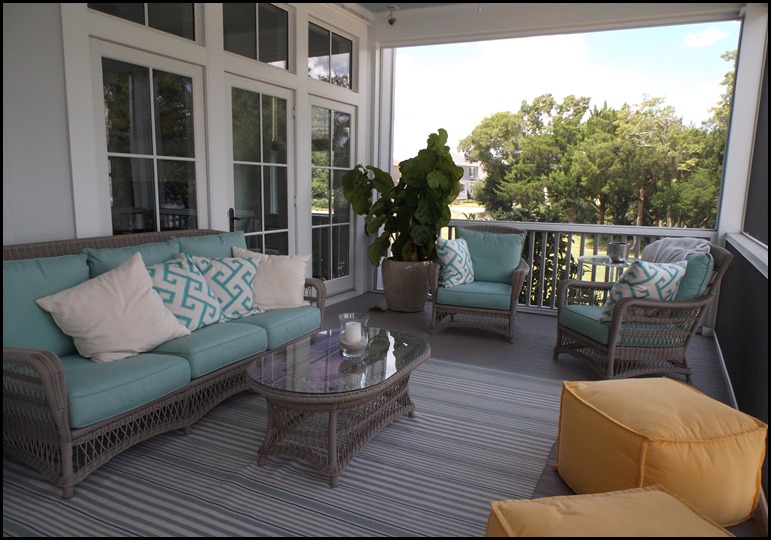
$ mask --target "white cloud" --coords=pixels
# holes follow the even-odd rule
[[[683,44],[688,47],[703,47],[711,45],[729,36],[729,33],[716,29],[708,29],[694,34],[690,32],[684,39]]]

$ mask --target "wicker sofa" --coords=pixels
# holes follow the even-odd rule
[[[35,280],[24,278],[25,258],[34,270],[50,267],[36,273],[43,281],[61,279],[61,269],[51,270],[50,265],[62,261],[83,260],[85,248],[112,253],[122,250],[134,251],[193,238],[209,240],[228,235],[220,231],[202,229],[196,230],[148,233],[4,246],[3,373],[3,453],[35,468],[62,490],[63,498],[73,497],[75,485],[120,452],[155,435],[178,429],[189,432],[195,422],[223,400],[239,392],[250,390],[245,368],[255,359],[315,332],[320,328],[326,296],[323,281],[306,277],[303,294],[307,305],[266,311],[254,316],[250,324],[240,321],[217,322],[143,353],[115,362],[99,363],[80,356],[75,348],[72,354],[57,354],[34,340],[38,329],[26,327],[27,316],[31,325],[48,315],[31,301],[10,303],[14,291],[24,296]]]

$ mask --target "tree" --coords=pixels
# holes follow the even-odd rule
[[[517,113],[501,112],[484,119],[458,146],[468,160],[480,162],[487,173],[487,181],[475,189],[475,196],[492,215],[525,215],[534,212],[558,221],[691,227],[715,227],[734,76],[733,68],[724,78],[725,93],[713,109],[711,118],[700,127],[685,126],[681,117],[659,97],[645,97],[640,105],[624,104],[618,111],[607,106],[590,108],[590,98],[567,96],[560,104],[549,94],[538,96],[530,103],[523,101]],[[736,50],[722,54],[723,60],[735,62]]]

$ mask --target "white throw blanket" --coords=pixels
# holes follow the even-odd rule
[[[694,253],[709,253],[710,249],[710,245],[708,241],[703,239],[689,238],[671,238],[667,237],[656,241],[644,248],[642,256],[643,261],[650,262],[665,263],[685,260],[688,255]]]

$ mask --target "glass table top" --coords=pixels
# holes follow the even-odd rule
[[[610,257],[606,255],[584,255],[577,258],[579,264],[589,264],[597,266],[626,267],[630,265],[636,259],[629,257],[623,262],[613,262]]]
[[[339,330],[325,330],[297,342],[280,351],[268,354],[252,363],[248,369],[249,376],[258,384],[272,389],[298,393],[325,394],[361,390],[378,385],[416,361],[424,358],[431,351],[428,342],[424,339],[410,334],[378,328],[369,328],[369,342],[361,358],[353,359],[345,358],[340,351]]]

